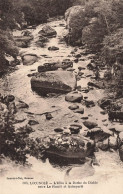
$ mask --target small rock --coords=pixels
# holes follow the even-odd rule
[[[39,31],[39,35],[40,34],[45,37],[50,37],[48,38],[56,37],[57,33],[53,28],[48,25],[46,25],[41,29],[43,30]]]
[[[85,73],[79,71],[78,74],[80,76],[81,76]]]
[[[88,99],[88,96],[85,96],[84,99]]]
[[[108,113],[105,111],[100,111],[100,114],[104,115]]]
[[[88,86],[90,87],[94,87],[100,89],[104,89],[104,87],[105,87],[103,82],[101,81],[97,81],[99,82],[88,82]]]
[[[38,57],[38,56],[34,54],[27,54],[23,56],[22,55],[22,59],[23,65],[31,65],[35,63],[36,61],[37,63]]]
[[[81,131],[79,130],[82,129],[82,126],[77,124],[73,124],[69,126],[71,127],[69,128],[71,132],[71,134],[77,134]]]
[[[81,80],[81,76],[77,75],[77,81],[80,81]]]
[[[75,58],[80,58],[81,56],[81,54],[77,54],[76,53]]]
[[[93,115],[92,114],[88,114],[88,117],[92,117]]]
[[[83,58],[81,58],[80,61],[85,61],[85,59]]]
[[[96,61],[93,59],[91,59],[91,63],[94,63]]]
[[[108,123],[102,125],[105,126],[107,127],[108,125]]]
[[[72,68],[68,68],[67,71],[72,71],[72,72],[76,69]]]
[[[53,71],[58,69],[57,63],[55,62],[52,62],[48,63],[44,63],[43,65],[39,65],[38,68],[38,72],[44,72],[49,71]]]
[[[75,104],[72,105],[68,107],[70,110],[75,110],[79,108],[79,106]]]
[[[77,62],[79,61],[77,57],[75,60],[74,58],[74,62],[77,63],[79,63]]]
[[[9,104],[7,103],[11,102],[15,100],[15,97],[12,95],[8,95],[4,97],[3,101],[5,104]]]
[[[19,100],[16,105],[17,110],[18,109],[25,108],[29,108],[28,104],[27,104],[24,102]]]
[[[39,36],[39,40],[36,41],[36,45],[42,47],[44,47],[46,42],[48,42],[48,38],[47,38],[43,36]]]
[[[106,122],[107,120],[108,119],[104,119],[103,121],[102,119],[102,122]]]
[[[81,85],[80,85],[75,88],[79,91],[81,91]]]
[[[59,50],[59,48],[55,46],[50,46],[52,47],[48,47],[48,50],[53,51]]]
[[[69,59],[64,59],[62,62],[62,68],[65,69],[69,67],[73,67],[73,62]]]
[[[63,129],[61,128],[55,128],[54,131],[58,133],[64,132],[63,131]]]
[[[84,114],[84,109],[85,108],[81,107],[80,108],[74,111],[74,113],[77,113]]]
[[[84,93],[88,93],[89,91],[89,89],[85,87],[86,88],[82,88],[81,91]]]
[[[73,121],[76,123],[79,121],[77,120]]]
[[[92,74],[88,74],[88,75],[85,76],[87,77],[92,77]]]
[[[36,69],[32,69],[29,71],[36,71]]]
[[[69,102],[81,102],[81,101],[83,98],[82,94],[77,92],[70,92],[72,93],[68,93],[65,97],[65,100]]]
[[[78,67],[79,71],[84,70],[85,70],[85,68],[80,66]]]
[[[39,122],[34,120],[29,120],[28,124],[32,126],[32,125],[36,125],[40,123]]]
[[[87,67],[89,70],[93,70],[97,68],[96,64],[92,63],[89,63],[87,66]]]
[[[53,118],[51,114],[52,113],[47,113],[46,115],[46,119],[49,120],[51,120]]]
[[[92,129],[98,126],[97,123],[89,121],[84,121],[83,123],[88,129]]]
[[[80,119],[87,120],[88,120],[88,117],[83,117]]]
[[[95,105],[95,104],[92,100],[88,101],[90,100],[85,100],[84,102],[86,107],[89,108],[96,106]]]

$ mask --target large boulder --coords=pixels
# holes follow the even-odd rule
[[[68,38],[71,39],[70,42],[71,44],[73,40],[75,42],[78,41],[80,38],[81,40],[82,34],[82,30],[85,25],[86,23],[87,25],[87,22],[85,16],[84,8],[81,6],[74,6],[70,8],[66,11],[65,15],[65,19],[67,24],[67,28],[69,29],[69,33]]]
[[[27,48],[28,47],[30,42],[33,38],[33,36],[31,35],[29,36],[14,36],[14,40],[16,44],[16,46],[24,48]]]
[[[73,67],[73,62],[68,59],[65,59],[61,62],[54,62],[46,63],[42,65],[38,66],[38,72],[42,72],[51,71],[57,70],[58,68],[62,68],[64,70],[70,67]]]
[[[37,55],[33,54],[25,54],[27,55],[23,55],[22,58],[23,65],[31,65],[35,63],[35,61],[36,63],[38,59]]]
[[[47,42],[48,42],[48,38],[41,35],[40,35],[38,40],[36,41],[36,45],[40,47],[44,47]]]
[[[45,95],[49,93],[66,93],[70,92],[76,88],[76,79],[75,75],[71,72],[65,71],[47,71],[49,72],[37,73],[37,75],[33,76],[31,80],[31,84],[32,88],[36,90],[38,92],[43,95]]]
[[[55,135],[49,136],[47,137],[45,141],[45,137],[44,140],[43,140],[46,148],[48,148],[45,150],[47,155],[52,158],[55,157],[55,159],[60,158],[64,160],[70,160],[70,162],[74,159],[78,160],[81,159],[85,159],[85,157],[92,156],[93,156],[94,152],[94,147],[95,149],[94,143],[93,141],[80,135],[77,135],[77,136],[73,134],[74,135],[67,134],[69,135],[63,134],[59,135],[53,136]]]
[[[109,109],[111,105],[112,101],[113,100],[107,97],[105,97],[101,99],[98,101],[99,106],[103,109]]]
[[[48,38],[56,37],[57,33],[51,26],[47,25],[46,25],[41,29],[43,30],[39,31],[39,35],[40,34],[45,37],[50,37]]]
[[[94,142],[98,142],[103,141],[111,136],[110,132],[107,130],[108,131],[104,130],[100,129],[102,128],[96,127],[95,128],[89,129],[87,133],[87,137],[89,137],[94,140],[96,141]],[[111,147],[113,143],[112,144],[113,140],[112,138],[111,141]]]

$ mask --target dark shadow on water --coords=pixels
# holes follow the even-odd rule
[[[48,97],[46,98],[51,97],[49,98],[53,97],[55,97],[53,98],[66,94],[62,92],[58,93],[60,92],[56,92],[56,90],[52,89],[53,90],[49,91],[46,89],[42,90],[34,88],[31,87],[32,91],[37,95],[44,97]]]

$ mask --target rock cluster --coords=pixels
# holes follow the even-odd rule
[[[52,93],[64,95],[60,96],[65,104],[64,111],[64,118],[66,115],[66,122],[68,126],[55,126],[51,134],[50,133],[45,137],[28,137],[36,130],[43,130],[40,125],[41,117],[39,120],[34,118],[34,114],[27,111],[29,105],[19,99],[18,100],[12,95],[4,96],[0,96],[0,127],[2,138],[1,147],[2,145],[2,153],[10,157],[14,160],[26,162],[26,154],[29,154],[39,159],[43,159],[50,158],[50,162],[55,158],[54,162],[59,161],[66,161],[70,164],[72,161],[76,163],[82,163],[86,161],[86,157],[94,158],[94,152],[99,149],[104,151],[109,150],[119,150],[119,154],[122,161],[123,161],[123,132],[122,125],[109,127],[106,122],[109,118],[103,118],[101,125],[98,121],[98,116],[94,121],[92,116],[95,110],[95,106],[98,106],[102,117],[108,115],[110,120],[113,121],[122,122],[122,99],[115,103],[111,98],[107,97],[100,100],[94,100],[92,96],[94,90],[104,89],[104,85],[102,81],[96,77],[93,77],[93,74],[97,67],[92,57],[91,61],[85,66],[85,59],[81,58],[88,53],[86,52],[81,53],[76,47],[71,53],[70,57],[62,60],[61,62],[53,61],[55,62],[47,62],[38,66],[38,72],[30,75],[28,74],[31,79],[31,85],[32,89],[42,96],[53,97]],[[70,39],[75,38],[77,42],[78,33],[81,37],[82,30],[79,24],[83,22],[84,9],[80,6],[75,6],[67,11],[66,16],[67,26],[70,32]],[[46,24],[39,33],[39,39],[35,44],[44,44],[51,38],[57,35],[56,31]],[[34,54],[23,54],[22,59],[23,65],[31,65],[38,61],[38,56]],[[55,115],[51,112],[47,112],[38,116],[44,115],[43,119],[48,123],[48,127],[50,130],[50,124],[54,125]],[[77,82],[81,81],[83,78],[88,79],[87,86],[85,87],[77,86]],[[21,41],[27,38],[32,39],[31,31],[24,31]],[[49,46],[50,53],[56,49],[58,53],[59,47]],[[86,71],[94,71],[91,73],[86,74]],[[92,77],[97,80],[93,81],[92,82]],[[72,55],[73,60],[69,59]],[[15,124],[20,124],[19,127]],[[71,123],[68,122],[70,118]]]

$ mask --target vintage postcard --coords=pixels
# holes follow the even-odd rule
[[[123,0],[0,0],[0,194],[69,194],[110,194],[123,194],[123,82]]]

